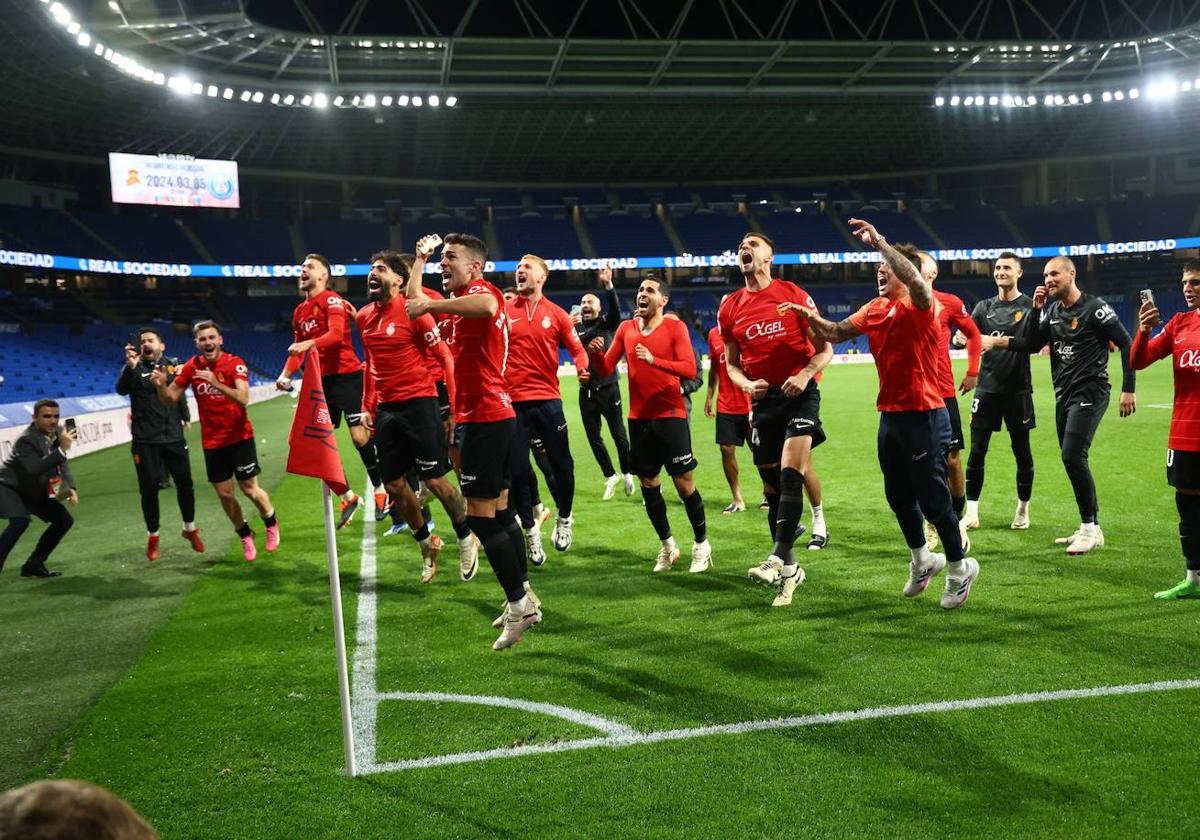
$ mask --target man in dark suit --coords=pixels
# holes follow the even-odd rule
[[[58,427],[60,412],[58,403],[44,398],[35,404],[32,423],[14,443],[11,453],[0,468],[0,518],[8,519],[8,526],[0,535],[0,570],[14,546],[29,526],[31,516],[36,516],[49,524],[20,571],[22,577],[56,577],[62,573],[46,568],[46,560],[75,521],[59,499],[67,499],[73,507],[79,502],[73,478],[67,465],[67,454],[77,437],[75,429],[60,431]]]

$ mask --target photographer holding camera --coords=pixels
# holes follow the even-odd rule
[[[9,455],[0,468],[0,518],[10,521],[0,536],[0,570],[15,545],[29,526],[31,514],[50,524],[21,569],[21,577],[58,577],[62,572],[48,570],[45,564],[50,554],[73,525],[73,518],[60,501],[66,499],[73,506],[79,503],[74,481],[66,462],[68,453],[78,436],[71,420],[61,432],[58,426],[60,411],[58,402],[43,398],[33,406],[33,421],[15,442]]]
[[[191,421],[186,399],[168,406],[160,401],[150,375],[161,368],[173,379],[180,362],[163,356],[166,346],[161,334],[153,328],[143,328],[125,347],[125,364],[116,385],[116,393],[130,397],[132,450],[147,533],[146,557],[153,562],[160,557],[159,540],[160,519],[158,494],[163,484],[162,477],[169,474],[174,481],[182,522],[182,535],[197,553],[205,550],[195,524],[195,497],[187,443],[183,433]]]

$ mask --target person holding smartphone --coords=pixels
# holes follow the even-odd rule
[[[1200,260],[1192,259],[1183,265],[1182,290],[1188,310],[1174,315],[1156,337],[1149,334],[1162,321],[1151,291],[1142,289],[1139,325],[1131,347],[1131,367],[1138,371],[1161,359],[1172,356],[1174,376],[1174,402],[1169,432],[1167,456],[1167,481],[1175,490],[1176,506],[1180,517],[1179,534],[1186,567],[1185,578],[1175,585],[1154,595],[1159,601],[1200,597],[1200,313]]]
[[[47,568],[46,563],[52,552],[73,525],[74,519],[61,501],[66,499],[73,507],[79,503],[74,479],[67,465],[68,453],[78,437],[73,421],[68,419],[66,428],[59,430],[60,407],[55,400],[43,399],[35,402],[31,423],[16,441],[0,469],[0,518],[8,519],[8,525],[0,535],[0,570],[20,538],[29,527],[32,516],[36,516],[49,524],[21,569],[21,577],[60,577],[61,572]]]

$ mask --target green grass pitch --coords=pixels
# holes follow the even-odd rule
[[[124,448],[79,459],[79,522],[53,560],[67,575],[50,581],[19,579],[17,570],[39,528],[32,528],[0,577],[5,646],[0,661],[0,789],[49,775],[90,779],[129,799],[167,838],[323,838],[527,836],[601,837],[920,836],[1193,836],[1196,690],[1066,700],[547,754],[344,777],[318,486],[314,480],[282,475],[291,402],[283,398],[254,408],[261,457],[284,532],[280,553],[245,565],[208,487],[197,487],[208,555],[193,555],[179,537],[172,491],[163,493],[164,557],[148,565],[132,467]],[[770,550],[762,511],[722,517],[728,498],[710,422],[696,404],[691,425],[715,558],[712,572],[650,574],[657,543],[637,496],[600,502],[602,480],[578,424],[574,382],[563,383],[578,478],[575,546],[532,572],[546,620],[510,652],[490,651],[501,595],[485,563],[474,583],[458,582],[452,542],[434,584],[419,584],[419,557],[410,537],[377,537],[377,684],[380,692],[457,692],[559,704],[646,732],[827,712],[1197,677],[1197,602],[1157,603],[1150,595],[1182,578],[1173,499],[1163,471],[1171,389],[1169,368],[1161,365],[1139,376],[1139,411],[1122,421],[1113,400],[1091,453],[1107,546],[1090,556],[1069,559],[1052,538],[1073,532],[1078,516],[1057,452],[1048,364],[1035,358],[1037,476],[1029,532],[1009,531],[1015,498],[1013,461],[1004,432],[994,435],[974,551],[983,569],[969,603],[956,613],[938,609],[939,579],[921,599],[901,598],[908,554],[884,499],[875,453],[875,369],[857,364],[831,369],[821,387],[828,443],[815,452],[832,540],[826,552],[801,553],[809,577],[790,609],[770,609],[770,594],[744,577]],[[376,762],[594,737],[597,732],[564,719],[507,708],[386,700],[378,705]],[[353,655],[363,523],[360,518],[338,535],[349,646]],[[667,488],[671,520],[685,555],[692,538],[681,504]],[[746,500],[760,496],[747,452],[741,452]],[[342,430],[343,452],[360,485],[362,472]],[[451,535],[444,513],[434,505],[439,534]]]

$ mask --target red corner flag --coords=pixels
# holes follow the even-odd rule
[[[340,495],[348,489],[322,385],[318,355],[315,349],[309,349],[307,356],[299,399],[289,437],[289,453],[286,472],[322,479],[334,493]]]

